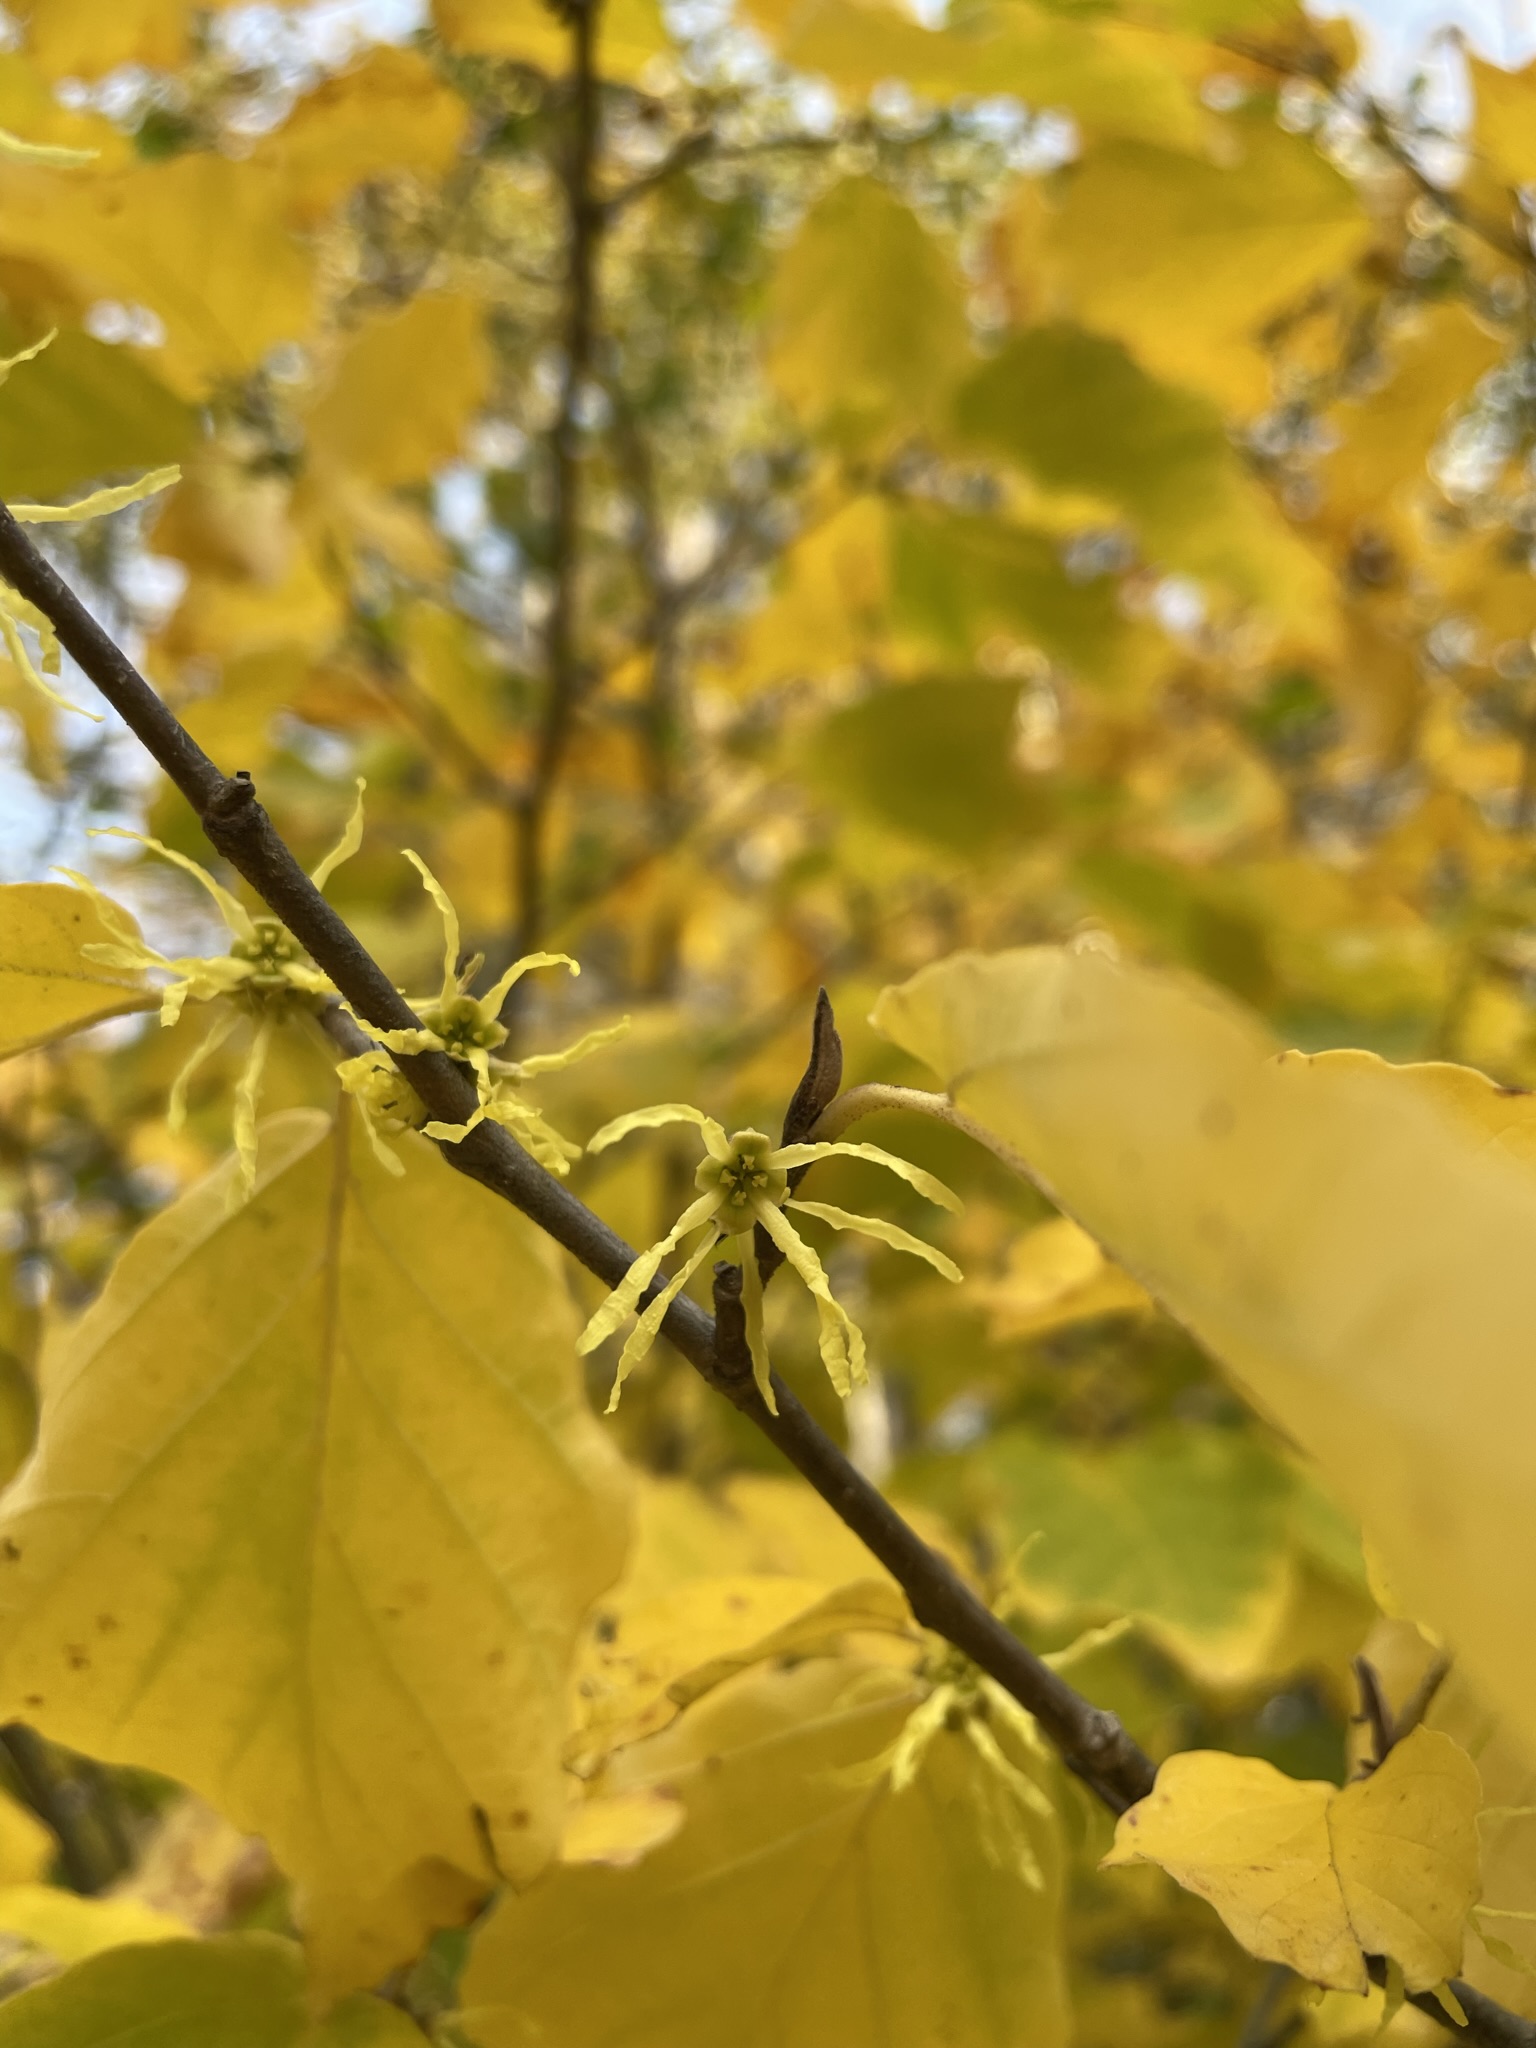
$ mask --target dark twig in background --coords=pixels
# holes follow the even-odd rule
[[[571,0],[566,12],[571,31],[569,138],[563,178],[569,231],[561,388],[550,439],[552,594],[545,632],[545,698],[531,775],[515,815],[515,874],[518,920],[513,955],[528,953],[540,946],[546,924],[547,834],[550,808],[575,721],[581,678],[576,626],[582,508],[582,411],[593,363],[597,313],[596,266],[606,214],[594,187],[602,100],[595,53],[601,0]]]

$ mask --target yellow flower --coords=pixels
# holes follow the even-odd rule
[[[545,1169],[563,1176],[582,1149],[561,1135],[519,1091],[526,1080],[566,1067],[626,1033],[631,1019],[589,1032],[568,1049],[513,1061],[493,1057],[508,1035],[499,1013],[508,991],[528,970],[558,964],[579,975],[579,964],[567,955],[538,952],[516,960],[483,997],[470,995],[469,987],[484,961],[478,954],[459,969],[460,924],[449,897],[417,853],[405,852],[442,917],[444,932],[444,977],[438,994],[410,1002],[421,1021],[420,1027],[375,1032],[379,1053],[366,1053],[338,1068],[344,1086],[360,1101],[375,1148],[395,1172],[400,1165],[378,1145],[378,1134],[391,1135],[411,1126],[441,1141],[457,1143],[484,1120],[505,1127]],[[478,1105],[466,1122],[418,1121],[414,1111],[405,1118],[384,1099],[394,1086],[385,1077],[384,1051],[406,1054],[437,1051],[470,1068],[476,1079]],[[425,1116],[412,1090],[409,1098]]]
[[[695,1173],[700,1193],[667,1235],[640,1255],[593,1315],[577,1344],[587,1354],[618,1329],[654,1278],[664,1257],[697,1229],[704,1234],[659,1295],[642,1311],[621,1355],[608,1410],[612,1413],[627,1375],[652,1347],[668,1307],[715,1246],[729,1238],[742,1240],[736,1251],[743,1271],[742,1299],[755,1381],[770,1412],[776,1412],[764,1332],[762,1282],[750,1235],[759,1224],[803,1281],[817,1306],[820,1354],[840,1396],[867,1379],[864,1336],[833,1295],[823,1265],[784,1212],[803,1212],[837,1228],[853,1230],[925,1260],[951,1282],[962,1276],[948,1257],[892,1223],[790,1196],[790,1175],[818,1160],[838,1156],[859,1158],[886,1167],[936,1204],[957,1211],[960,1201],[939,1181],[911,1163],[871,1145],[844,1141],[775,1146],[766,1135],[748,1129],[728,1135],[719,1123],[687,1104],[664,1104],[621,1115],[596,1133],[586,1149],[597,1153],[636,1129],[688,1121],[699,1127],[707,1154]]]
[[[162,970],[173,977],[161,992],[161,1026],[176,1024],[187,1002],[225,1001],[171,1086],[166,1119],[174,1131],[184,1124],[189,1083],[197,1070],[226,1041],[244,1017],[255,1021],[253,1043],[235,1090],[233,1133],[241,1171],[231,1190],[234,1202],[245,1198],[255,1184],[256,1122],[262,1076],[276,1027],[295,1014],[313,1014],[336,992],[329,978],[310,961],[280,921],[268,915],[254,915],[198,864],[153,838],[113,828],[93,835],[126,838],[156,853],[192,876],[212,897],[232,937],[228,953],[218,956],[168,957],[148,945],[133,929],[120,909],[88,877],[66,868],[59,869],[90,897],[114,939],[83,946],[85,957],[115,968]],[[312,878],[318,888],[361,844],[364,784],[359,778],[357,801],[337,846],[316,866]]]

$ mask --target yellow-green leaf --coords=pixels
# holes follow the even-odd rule
[[[1065,176],[1063,201],[1050,217],[1050,257],[1084,323],[1123,340],[1153,374],[1210,392],[1220,402],[1259,412],[1271,401],[1271,379],[1259,342],[1263,322],[1351,263],[1370,241],[1371,227],[1356,190],[1326,162],[1310,139],[1285,133],[1266,109],[1260,116],[1226,124],[1218,159],[1123,141],[1093,150]]]
[[[140,971],[106,967],[83,956],[83,946],[117,942],[85,892],[63,884],[25,883],[0,887],[0,1057],[6,1057],[63,1036],[102,1019],[154,1007],[157,1001]],[[134,922],[123,912],[126,925]]]
[[[1512,187],[1536,182],[1536,64],[1527,65],[1522,71],[1512,72],[1474,58],[1469,59],[1474,98],[1473,142],[1494,176]]]
[[[1105,1867],[1152,1861],[1211,1902],[1242,1946],[1319,1984],[1362,1993],[1367,1987],[1365,1956],[1386,1956],[1401,1967],[1408,1990],[1428,1991],[1460,1970],[1465,1922],[1479,1892],[1476,1817],[1482,1790],[1475,1765],[1448,1736],[1419,1727],[1370,1776],[1344,1787],[1292,1780],[1263,1760],[1207,1751],[1182,1752],[1162,1766],[1153,1793],[1122,1816]]]
[[[1379,1549],[1403,1601],[1445,1636],[1473,1680],[1529,1739],[1536,1739],[1536,1635],[1529,1592],[1508,1561],[1536,1554],[1536,1382],[1527,1365],[1536,1312],[1536,1176],[1466,1113],[1462,1086],[1447,1090],[1441,1068],[1397,1069],[1366,1059],[1276,1059],[1265,1031],[1210,989],[1119,963],[1099,950],[1038,948],[994,956],[957,955],[885,994],[876,1013],[882,1030],[941,1074],[957,1100],[1224,1364],[1253,1399],[1312,1457]]]
[[[625,1546],[625,1492],[612,1454],[587,1413],[574,1362],[574,1319],[546,1239],[415,1141],[400,1146],[404,1178],[387,1175],[357,1133],[303,1110],[272,1119],[261,1134],[262,1183],[249,1205],[226,1214],[229,1163],[143,1230],[52,1364],[36,1454],[8,1495],[0,1530],[0,1708],[91,1754],[164,1771],[204,1794],[241,1827],[264,1834],[295,1885],[322,1982],[341,1987],[372,1981],[489,1886],[482,1842],[523,1882],[555,1851],[564,1810],[559,1767],[568,1658],[583,1608],[615,1575]]]
[[[907,437],[936,417],[970,352],[960,279],[950,258],[893,193],[869,178],[846,179],[815,207],[779,263],[770,291],[767,316],[769,372],[797,413],[848,446],[863,450]]]
[[[1101,1450],[1077,1448],[1018,1427],[999,1432],[973,1453],[971,1483],[1004,1554],[1018,1554],[1020,1585],[1047,1614],[1080,1623],[1131,1615],[1203,1679],[1218,1684],[1248,1680],[1277,1628],[1289,1591],[1291,1474],[1275,1455],[1242,1430],[1201,1428],[1151,1430]]]
[[[372,1997],[349,1998],[323,2019],[315,2020],[307,2004],[302,1960],[295,1945],[263,1933],[115,1948],[0,2004],[0,2048],[104,2048],[131,2041],[134,2048],[414,2048],[420,2048],[421,2032],[404,2013]]]
[[[465,297],[421,294],[405,311],[372,322],[355,337],[336,365],[329,386],[308,417],[307,430],[312,456],[388,486],[421,480],[458,451],[463,428],[485,398],[493,371],[481,309]]]
[[[956,397],[955,421],[964,444],[1007,458],[1046,490],[1097,497],[1123,513],[1152,562],[1205,578],[1243,598],[1266,605],[1305,636],[1329,645],[1335,600],[1325,571],[1240,466],[1217,409],[1207,398],[1153,380],[1118,343],[1063,323],[1033,329],[1017,337],[962,386]]]
[[[878,1765],[922,1696],[911,1677],[886,1667],[817,1659],[790,1671],[757,1672],[721,1688],[654,1740],[622,1753],[610,1774],[616,1791],[666,1785],[682,1797],[688,1813],[681,1831],[631,1869],[559,1868],[522,1898],[506,1898],[478,1935],[463,1987],[464,2027],[481,2048],[519,2048],[533,2038],[578,2048],[706,2048],[737,2037],[757,2048],[838,2048],[875,2039],[892,2048],[931,2048],[939,2040],[986,2041],[993,2048],[1055,2048],[1067,2034],[1058,1942],[1058,1852],[1052,1827],[1031,1816],[1029,1842],[1044,1871],[1042,1889],[1029,1888],[1011,1855],[1014,1794],[961,1733],[935,1734],[913,1784],[898,1794]]]

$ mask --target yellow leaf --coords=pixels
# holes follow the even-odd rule
[[[10,1794],[4,1792],[0,1797],[0,1887],[7,1888],[44,1879],[58,1852],[55,1837],[33,1812]]]
[[[936,417],[969,356],[969,339],[960,282],[951,259],[901,202],[873,179],[855,178],[842,182],[813,209],[778,265],[767,300],[768,366],[775,383],[798,414],[849,446],[862,449],[907,437]]]
[[[685,1817],[680,1800],[667,1788],[643,1788],[606,1796],[591,1796],[571,1809],[561,1844],[561,1861],[568,1864],[600,1864],[616,1868],[627,1868],[677,1832]]]
[[[0,887],[0,1058],[38,1046],[105,1018],[155,1008],[157,1000],[140,971],[106,966],[85,957],[82,947],[118,942],[85,892],[67,885],[26,883]],[[137,935],[137,926],[124,910],[122,920]]]
[[[1098,1244],[1070,1218],[1061,1217],[1040,1225],[1018,1237],[1009,1249],[1006,1271],[1000,1279],[975,1285],[971,1294],[991,1308],[990,1334],[994,1343],[1036,1336],[1064,1326],[1110,1314],[1146,1312],[1152,1306],[1143,1288],[1108,1262]]]
[[[583,2048],[711,2048],[748,2030],[756,2048],[837,2048],[877,2039],[891,2048],[933,2048],[936,2041],[985,2041],[999,2048],[1057,2048],[1067,2032],[1058,1946],[1059,1868],[1054,1826],[1030,1816],[1029,1841],[1044,1871],[1042,1889],[1031,1889],[1005,1851],[1012,1791],[961,1733],[935,1734],[910,1787],[898,1794],[878,1764],[922,1697],[910,1676],[883,1667],[819,1658],[790,1671],[760,1671],[722,1688],[655,1739],[621,1754],[610,1773],[615,1791],[667,1786],[681,1797],[688,1815],[679,1833],[631,1869],[561,1868],[521,1898],[505,1898],[478,1934],[463,1987],[464,2029],[483,2048],[515,2048],[535,2038]]]
[[[1063,21],[1049,8],[1021,0],[954,8],[944,29],[923,28],[904,8],[872,0],[748,0],[746,12],[791,67],[823,75],[847,93],[863,95],[886,80],[899,79],[929,99],[1014,92],[1034,106],[1068,110],[1089,134],[1125,134],[1176,146],[1197,146],[1206,128],[1205,117],[1165,38],[1146,38],[1113,22]]]
[[[114,1949],[84,1961],[54,1980],[26,1990],[0,2003],[0,2048],[106,2048],[107,2042],[131,2042],[153,2048],[325,2048],[419,2048],[422,2033],[404,2013],[374,1997],[348,1998],[323,2020],[315,2021],[307,2005],[302,1961],[296,1945],[265,1933],[220,1936],[203,1942],[165,1940]]]
[[[120,66],[132,64],[173,71],[186,59],[195,10],[184,0],[126,0],[105,10],[94,0],[31,0],[16,10],[25,25],[28,53],[43,70],[55,77],[97,77]],[[228,4],[228,0],[208,0],[212,10]]]
[[[1475,114],[1473,132],[1474,147],[1496,177],[1511,187],[1536,183],[1536,63],[1513,73],[1469,55],[1468,60],[1473,86]]]
[[[1262,1409],[1309,1454],[1379,1548],[1403,1601],[1448,1641],[1476,1684],[1527,1738],[1536,1741],[1536,1639],[1527,1590],[1507,1562],[1536,1552],[1536,1383],[1528,1368],[1530,1329],[1536,1325],[1536,1177],[1465,1113],[1466,1083],[1448,1093],[1434,1068],[1395,1071],[1373,1062],[1274,1057],[1265,1032],[1211,990],[1116,962],[1100,951],[1039,948],[991,957],[957,955],[880,999],[880,1028],[943,1075],[961,1108],[977,1119],[1223,1363]]]
[[[1120,1818],[1106,1868],[1151,1861],[1210,1901],[1239,1942],[1257,1957],[1286,1964],[1313,1982],[1359,1993],[1367,1988],[1365,1956],[1386,1956],[1400,1965],[1409,1991],[1429,1991],[1460,1970],[1464,1924],[1479,1891],[1476,1817],[1482,1794],[1476,1766],[1448,1736],[1419,1727],[1410,1733],[1371,1776],[1340,1789],[1321,1782],[1291,1780],[1263,1760],[1202,1751],[1178,1754],[1161,1767],[1154,1792]]]
[[[155,361],[181,395],[200,399],[211,377],[253,369],[276,342],[302,337],[310,324],[312,291],[309,257],[285,224],[281,175],[256,164],[205,152],[115,170],[61,174],[23,166],[0,168],[0,251],[30,258],[91,298],[108,297],[148,307],[164,322],[167,338]]]
[[[565,1710],[565,1665],[582,1610],[616,1573],[625,1539],[624,1492],[612,1453],[587,1414],[574,1365],[574,1319],[546,1239],[416,1143],[400,1147],[405,1177],[387,1176],[359,1136],[303,1110],[273,1119],[262,1132],[263,1181],[248,1206],[226,1214],[228,1164],[136,1236],[97,1303],[63,1341],[48,1381],[37,1453],[6,1498],[0,1568],[0,1699],[47,1733],[89,1753],[173,1774],[269,1843],[295,1883],[321,1983],[335,1989],[374,1980],[489,1887],[476,1810],[505,1873],[524,1882],[554,1853],[565,1808],[558,1762]]]
[[[1364,1953],[1387,1955],[1401,1965],[1408,1990],[1426,1992],[1460,1972],[1466,1919],[1480,1892],[1478,1813],[1483,1794],[1476,1765],[1448,1735],[1422,1727],[1413,1730],[1369,1777],[1345,1786],[1331,1801],[1328,1815],[1331,1850],[1354,1935]]]
[[[589,1774],[612,1749],[638,1740],[669,1724],[683,1707],[751,1664],[828,1648],[850,1631],[870,1630],[912,1635],[914,1626],[904,1598],[888,1580],[864,1580],[836,1589],[795,1577],[735,1576],[695,1579],[657,1598],[605,1602],[584,1639],[576,1670],[579,1725],[566,1750],[571,1766]]]
[[[0,1933],[13,1936],[62,1964],[73,1964],[101,1952],[128,1944],[184,1939],[193,1931],[184,1922],[132,1898],[86,1897],[38,1882],[0,1886]]]
[[[1065,176],[1063,201],[1050,217],[1049,253],[1083,323],[1122,339],[1153,374],[1208,391],[1221,403],[1257,412],[1269,402],[1272,378],[1259,341],[1264,321],[1352,263],[1370,241],[1371,228],[1354,187],[1326,163],[1310,139],[1285,133],[1265,109],[1259,117],[1227,123],[1220,160],[1122,141],[1093,150]]]
[[[1362,1993],[1369,1982],[1331,1860],[1327,1813],[1336,1788],[1322,1782],[1291,1780],[1262,1759],[1191,1750],[1171,1757],[1159,1770],[1155,1790],[1121,1817],[1104,1868],[1155,1862],[1185,1887],[1208,1899],[1241,1946],[1263,1959],[1287,1964],[1312,1982]]]
[[[493,367],[480,308],[466,297],[423,294],[403,312],[374,321],[357,335],[336,365],[329,387],[307,417],[310,450],[317,463],[351,468],[383,486],[419,481],[458,451],[464,426],[488,393]]]
[[[571,70],[571,32],[541,0],[434,0],[433,14],[444,40],[451,48],[472,50],[529,64],[557,77]],[[603,77],[624,83],[634,81],[652,58],[669,53],[672,47],[664,27],[658,0],[605,0],[598,23],[598,65]]]
[[[448,86],[420,51],[387,47],[372,50],[360,64],[326,79],[300,100],[288,120],[262,143],[256,161],[275,166],[281,173],[293,217],[314,223],[363,181],[396,172],[431,176],[445,171],[457,157],[469,116],[468,102]]]

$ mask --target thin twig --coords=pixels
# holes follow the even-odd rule
[[[602,94],[595,61],[601,0],[571,0],[568,17],[571,30],[569,137],[563,176],[569,231],[561,390],[550,436],[553,586],[545,638],[545,699],[531,777],[514,817],[514,862],[518,919],[514,954],[525,954],[538,948],[546,923],[546,839],[549,813],[573,728],[581,680],[576,625],[582,507],[581,408],[592,366],[597,316],[596,267],[605,214],[594,188]]]

